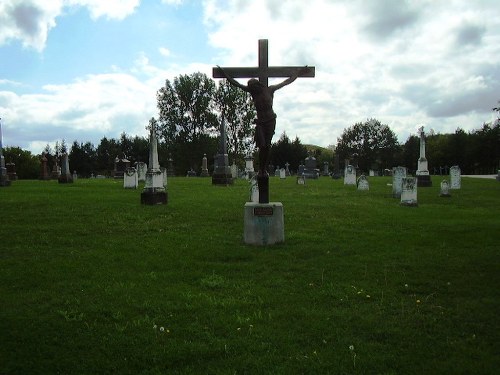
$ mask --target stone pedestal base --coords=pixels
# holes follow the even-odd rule
[[[215,185],[225,185],[225,186],[234,184],[233,183],[233,179],[231,174],[215,174],[215,172],[212,176],[212,184]]]
[[[163,204],[167,204],[168,200],[167,192],[165,191],[143,191],[141,194],[141,204],[152,205]]]
[[[61,174],[58,178],[58,182],[61,183],[73,183],[73,179],[71,175],[69,175]]]
[[[265,204],[261,203],[247,202],[244,208],[244,241],[246,244],[262,246],[284,242],[284,217],[283,206],[281,202],[272,202]]]
[[[430,177],[430,175],[418,175],[417,173],[417,186],[420,187],[431,187],[432,185],[432,181]]]

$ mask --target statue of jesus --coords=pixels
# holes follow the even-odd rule
[[[248,81],[248,85],[241,84],[225,72],[224,69],[218,66],[218,67],[231,84],[251,94],[257,114],[257,118],[253,120],[256,125],[254,138],[256,145],[259,149],[259,169],[258,176],[263,177],[268,175],[267,170],[271,141],[275,131],[277,116],[273,110],[273,100],[275,91],[295,81],[300,76],[308,71],[308,67],[306,66],[284,81],[278,84],[266,86],[258,80],[253,78]]]

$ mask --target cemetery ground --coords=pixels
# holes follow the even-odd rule
[[[212,186],[210,178],[168,178],[169,205],[150,206],[140,205],[140,190],[123,189],[122,180],[79,179],[73,184],[59,184],[55,181],[18,181],[0,191],[1,224],[0,329],[0,374],[262,374],[494,374],[500,365],[499,348],[500,274],[499,270],[500,182],[462,177],[462,190],[451,190],[451,198],[439,197],[439,176],[433,176],[434,187],[418,189],[418,207],[404,207],[393,197],[390,177],[370,177],[370,191],[361,191],[325,176],[298,186],[293,178],[270,178],[270,199],[284,203],[285,244],[257,248],[243,244],[243,208],[249,194],[249,184],[243,179],[228,187]]]

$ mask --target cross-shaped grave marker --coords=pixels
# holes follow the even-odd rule
[[[258,78],[260,83],[262,83],[265,87],[269,87],[269,78],[280,78],[297,76],[304,77],[315,77],[315,67],[306,66],[280,66],[270,67],[268,61],[268,39],[260,39],[258,42],[258,67],[225,67],[221,68],[217,67],[213,67],[213,78],[226,78],[226,76],[233,78]],[[259,186],[259,203],[269,203],[268,177],[258,176]]]

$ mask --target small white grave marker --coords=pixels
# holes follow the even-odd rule
[[[417,197],[417,177],[403,177],[402,179],[401,200],[400,204],[406,206],[418,206]]]

